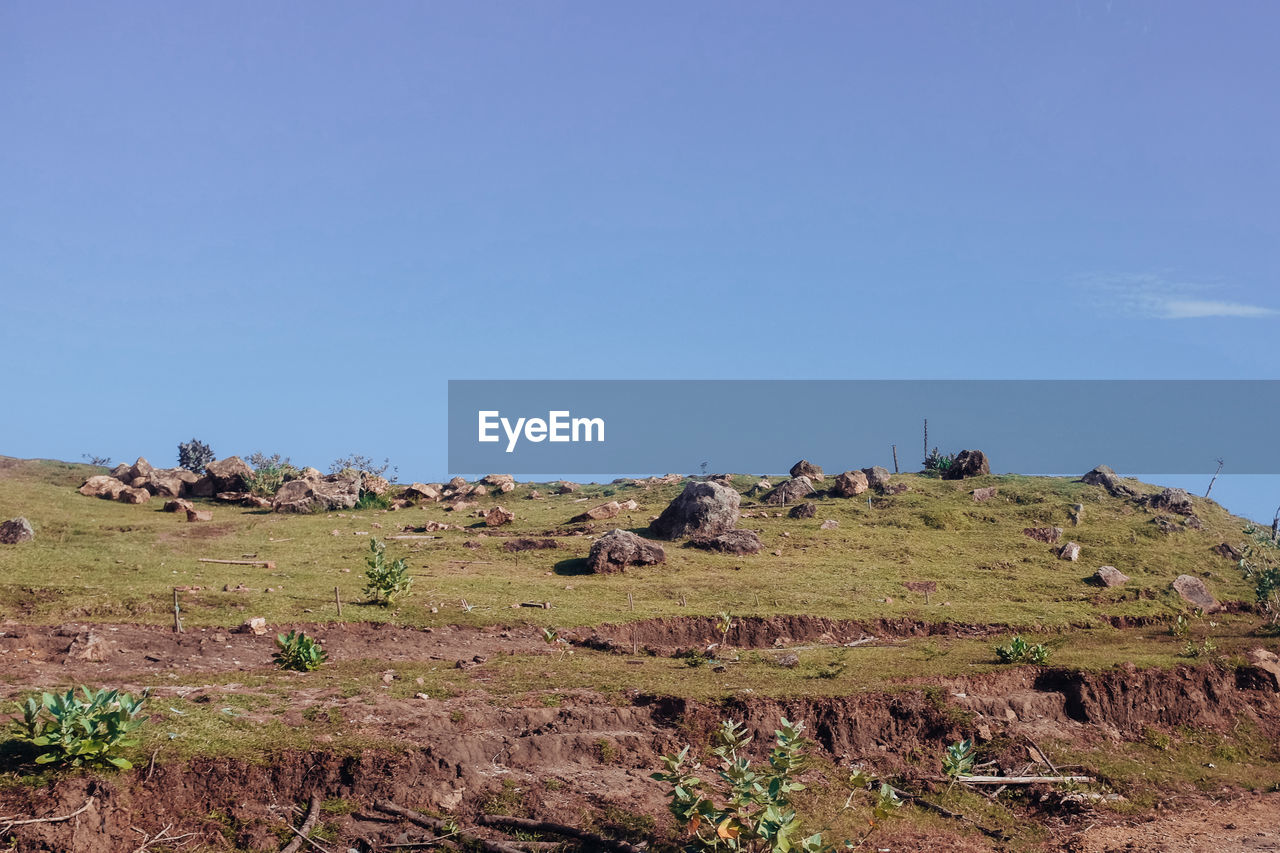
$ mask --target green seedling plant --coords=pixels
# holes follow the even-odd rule
[[[133,766],[120,752],[139,743],[131,736],[144,723],[140,714],[148,694],[135,698],[130,694],[103,688],[96,691],[82,685],[83,698],[78,698],[73,688],[64,694],[44,692],[38,701],[32,696],[20,707],[23,717],[11,725],[18,738],[48,750],[35,757],[36,764],[53,764],[72,767],[91,766],[111,766],[126,771]]]
[[[951,781],[947,790],[948,794],[951,789],[960,778],[971,774],[975,764],[974,743],[970,738],[947,746],[942,760],[943,770]]]
[[[287,634],[278,635],[276,639],[278,650],[272,658],[280,669],[302,672],[316,671],[327,660],[327,654],[323,649],[319,641],[302,632],[291,631]]]
[[[686,849],[690,853],[713,851],[741,851],[745,853],[824,853],[834,848],[824,842],[821,832],[802,837],[797,815],[790,805],[792,795],[806,788],[797,778],[804,765],[807,745],[803,738],[804,725],[782,719],[766,766],[757,766],[744,754],[751,738],[742,725],[731,720],[723,722],[716,735],[714,779],[695,775],[702,767],[691,757],[688,745],[680,753],[661,757],[665,768],[651,777],[670,786],[669,809],[679,825],[690,833]]]
[[[545,628],[541,631],[545,643],[559,652],[559,657],[563,658],[568,650],[568,641],[559,635],[558,631],[554,629]]]
[[[863,845],[879,825],[898,810],[905,802],[888,782],[881,781],[877,789],[875,778],[861,765],[856,765],[852,770],[848,781],[852,789],[843,808],[848,810],[859,792],[875,791],[875,801],[871,817],[868,820],[868,829],[858,841],[845,846],[855,850]]]
[[[995,648],[996,657],[1003,663],[1028,663],[1038,665],[1042,665],[1048,662],[1050,655],[1048,647],[1043,644],[1029,644],[1019,636],[1014,636],[1009,643]]]
[[[409,573],[407,564],[403,558],[388,562],[385,555],[385,543],[375,538],[370,539],[370,554],[367,560],[368,567],[366,571],[367,583],[364,591],[378,603],[385,607],[391,605],[397,597],[408,593],[414,579]]]

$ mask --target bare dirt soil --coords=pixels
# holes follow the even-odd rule
[[[208,758],[157,764],[120,777],[68,776],[46,790],[13,785],[0,791],[0,815],[48,817],[87,808],[69,821],[23,825],[10,831],[23,851],[90,851],[124,849],[169,827],[212,849],[278,849],[299,821],[298,809],[313,793],[346,805],[325,816],[327,832],[347,845],[413,842],[422,834],[369,808],[379,798],[467,820],[501,800],[501,808],[542,819],[572,816],[609,827],[618,835],[638,832],[616,816],[657,816],[644,832],[668,833],[661,788],[648,778],[662,755],[706,740],[722,718],[741,719],[766,744],[779,717],[806,720],[821,758],[831,769],[856,760],[885,775],[916,776],[928,791],[930,774],[918,762],[973,728],[1001,744],[998,771],[1013,772],[1026,760],[1025,738],[1097,750],[1141,738],[1149,725],[1226,731],[1245,718],[1273,740],[1280,736],[1280,696],[1230,669],[1208,666],[1145,670],[1122,666],[1098,674],[1024,667],[967,677],[940,678],[899,691],[780,699],[745,694],[714,703],[628,692],[620,698],[582,689],[558,692],[553,707],[531,698],[497,701],[480,689],[439,699],[366,691],[350,695],[298,681],[285,709],[246,710],[245,720],[302,728],[319,708],[343,721],[343,728],[395,746],[323,752],[327,734],[315,736],[316,750],[274,755],[267,766],[242,759]],[[273,636],[212,629],[179,634],[151,626],[71,624],[53,628],[6,623],[0,627],[0,678],[27,688],[108,681],[128,687],[167,672],[213,676],[265,668],[274,649]],[[1270,794],[1227,802],[1188,801],[1147,821],[1089,808],[1053,819],[1048,850],[1274,850],[1280,803]],[[440,661],[453,667],[482,668],[484,661],[509,654],[551,654],[532,630],[452,627],[413,629],[361,624],[304,626],[323,635],[332,661]],[[890,634],[896,626],[785,620],[776,624],[743,626],[735,642],[770,646],[778,638],[839,644],[875,631]],[[876,835],[877,850],[999,849],[999,844],[965,829],[899,824]],[[646,642],[668,651],[706,640],[706,620],[660,620],[636,626]],[[180,695],[194,702],[252,688],[212,683],[156,690],[155,696]]]

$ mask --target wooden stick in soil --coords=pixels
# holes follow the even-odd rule
[[[320,813],[321,799],[318,794],[312,794],[307,813],[300,828],[295,829],[290,822],[290,829],[298,836],[281,849],[280,853],[298,853],[304,841],[320,849],[316,844],[306,837],[314,828]]]
[[[35,818],[18,820],[7,817],[0,817],[0,821],[4,825],[0,827],[0,833],[8,832],[12,828],[18,826],[42,823],[58,823],[73,819],[87,810],[94,804],[95,798],[90,796],[80,808],[66,815],[43,818]]]
[[[198,558],[197,561],[203,563],[230,565],[251,566],[272,569],[276,568],[275,561],[247,560],[232,560],[205,558]]]
[[[1017,785],[1040,784],[1078,783],[1091,783],[1095,780],[1090,776],[1077,775],[1073,776],[1055,775],[1048,775],[1044,776],[957,776],[957,781],[963,784],[988,785]]]
[[[477,819],[478,823],[485,826],[506,827],[532,832],[543,832],[573,838],[622,853],[644,853],[643,849],[627,842],[609,838],[570,826],[551,822],[505,816],[481,814]]]
[[[970,824],[989,837],[998,840],[1006,840],[1007,836],[1003,831],[990,829],[959,813],[953,812],[938,804],[906,791],[890,786],[893,793],[903,799],[909,800],[919,805],[927,810],[932,811],[942,816]]]
[[[470,841],[478,845],[486,853],[525,853],[518,848],[506,844],[485,839],[459,831],[451,833],[445,826],[444,822],[403,807],[389,800],[379,800],[374,803],[374,808],[389,814],[393,814],[419,826],[429,829],[443,835],[454,835],[460,839]]]
[[[180,617],[179,598],[178,590],[175,586],[173,589],[173,607],[174,629],[174,633],[182,633],[182,629]]]
[[[335,602],[337,609],[337,615],[340,619],[342,615],[342,605],[340,597],[340,589],[336,585],[334,591]]]

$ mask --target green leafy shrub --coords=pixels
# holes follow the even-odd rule
[[[388,509],[392,503],[389,494],[379,495],[369,491],[362,489],[355,505],[355,509],[362,510],[369,510]]]
[[[968,775],[972,772],[975,762],[974,745],[972,740],[967,739],[948,746],[943,758],[943,769],[947,776],[954,780],[961,776]]]
[[[269,498],[274,496],[284,484],[286,476],[297,473],[295,469],[288,468],[278,465],[269,465],[256,469],[245,478],[248,491],[252,494],[260,497]]]
[[[148,694],[135,698],[129,694],[103,688],[96,691],[82,685],[84,699],[77,698],[73,689],[61,694],[44,692],[38,701],[32,696],[20,708],[24,718],[11,724],[13,731],[21,739],[48,750],[35,758],[38,764],[56,764],[75,767],[86,765],[107,765],[129,770],[133,765],[119,754],[123,749],[138,745],[130,735],[144,723],[139,716]]]
[[[695,775],[698,765],[691,759],[688,745],[680,753],[661,757],[666,770],[652,774],[652,778],[670,786],[669,809],[680,826],[688,830],[691,837],[686,849],[694,853],[723,850],[750,853],[824,853],[835,848],[825,843],[820,832],[802,838],[796,812],[789,806],[792,795],[806,788],[797,778],[805,763],[804,723],[791,724],[783,718],[766,766],[757,766],[743,754],[751,738],[739,723],[723,721],[712,752],[718,762],[714,780]]]
[[[278,635],[276,641],[278,649],[272,660],[282,669],[305,672],[317,670],[327,658],[327,654],[323,649],[320,642],[302,632],[291,631],[287,634]]]
[[[364,591],[373,597],[375,601],[389,607],[397,597],[408,592],[414,580],[409,573],[407,564],[402,557],[388,563],[385,556],[385,543],[375,538],[370,539],[370,555],[367,559],[368,567],[366,571],[367,583]]]
[[[928,455],[923,462],[925,472],[933,472],[939,474],[944,474],[950,469],[954,461],[954,456],[947,454],[941,454],[936,446]]]
[[[999,660],[1003,663],[1029,663],[1037,665],[1042,665],[1048,662],[1050,655],[1048,647],[1043,644],[1029,644],[1019,636],[1015,636],[1008,644],[996,647],[995,652]]]
[[[178,463],[180,467],[198,474],[204,473],[207,465],[216,459],[214,453],[209,445],[194,438],[188,442],[183,442],[178,445]]]

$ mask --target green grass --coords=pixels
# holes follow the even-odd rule
[[[891,498],[821,500],[816,520],[753,516],[740,525],[760,530],[767,550],[750,558],[719,555],[668,544],[666,564],[610,576],[579,575],[591,537],[564,537],[561,550],[506,554],[501,537],[484,537],[475,551],[461,545],[483,530],[446,531],[436,540],[389,542],[388,558],[405,557],[417,579],[412,594],[390,609],[362,603],[367,534],[382,536],[431,520],[474,526],[479,520],[435,505],[393,512],[376,510],[294,516],[213,504],[214,522],[193,524],[160,510],[160,499],[137,507],[83,497],[74,488],[94,468],[33,460],[0,467],[0,517],[26,515],[38,530],[36,542],[0,551],[0,616],[46,624],[75,619],[163,624],[170,620],[172,587],[200,587],[182,595],[186,625],[231,626],[254,614],[274,623],[334,620],[334,586],[344,600],[343,619],[411,625],[523,623],[569,627],[663,616],[711,615],[728,610],[736,616],[805,613],[848,619],[899,618],[1017,626],[1093,624],[1099,615],[1165,618],[1183,608],[1168,586],[1179,573],[1202,576],[1221,600],[1252,600],[1252,591],[1232,564],[1209,551],[1219,541],[1240,542],[1245,522],[1204,499],[1195,499],[1205,530],[1166,535],[1155,532],[1150,512],[1071,479],[998,476],[958,483],[902,474],[912,491]],[[643,528],[681,488],[677,485],[647,490],[631,486],[587,486],[573,495],[525,501],[531,487],[550,495],[550,487],[524,483],[511,494],[480,499],[480,509],[500,503],[516,512],[516,522],[502,531],[533,536],[558,527],[612,490],[616,498],[637,500],[641,508],[597,527]],[[1060,562],[1050,547],[1022,535],[1024,526],[1056,524],[1084,548],[1080,563]],[[1102,590],[1083,581],[1102,564],[1114,565],[1133,579],[1123,590]],[[198,563],[196,558],[238,559],[247,554],[276,562],[275,570]],[[993,501],[974,505],[968,491],[980,485],[997,485],[1001,494]],[[903,587],[905,581],[936,580],[929,604]],[[1068,510],[1076,502],[1086,507],[1080,527],[1069,527]],[[511,609],[522,601],[550,601],[551,610]],[[827,517],[841,522],[836,531],[817,528]],[[222,592],[242,583],[250,592]],[[755,479],[739,477],[743,489]]]

